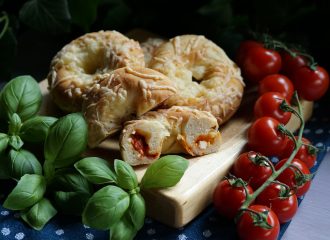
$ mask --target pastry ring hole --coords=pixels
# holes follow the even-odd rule
[[[100,49],[97,51],[89,51],[88,57],[83,58],[81,62],[81,67],[84,73],[86,74],[93,75],[98,73],[102,73],[106,72],[107,69],[108,71],[108,66],[106,66],[105,55],[105,51],[104,49]]]

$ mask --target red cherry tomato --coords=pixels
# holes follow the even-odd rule
[[[220,181],[215,190],[213,196],[213,202],[214,206],[220,215],[227,217],[229,219],[234,219],[239,209],[242,205],[246,198],[246,194],[243,186],[239,184],[237,186],[237,179],[227,179]],[[253,192],[252,188],[248,184],[247,187],[248,193],[252,194]]]
[[[254,108],[254,114],[256,118],[264,117],[265,116],[272,117],[277,120],[281,123],[285,125],[290,119],[291,117],[291,112],[285,112],[280,109],[280,106],[282,102],[285,98],[282,94],[275,92],[267,92],[260,96],[255,103]]]
[[[288,140],[286,136],[278,130],[278,126],[280,123],[276,119],[269,117],[263,117],[256,120],[251,126],[248,131],[248,144],[251,149],[260,153],[266,156],[280,155],[284,149]]]
[[[311,69],[308,67],[302,67],[298,69],[292,73],[292,80],[296,89],[297,89],[299,96],[300,96],[305,99],[310,101],[314,101],[320,99],[326,92],[329,86],[329,76],[327,72],[323,67],[317,66],[315,71]]]
[[[242,41],[239,46],[236,57],[236,62],[239,67],[242,67],[243,62],[245,58],[246,57],[249,50],[255,47],[263,47],[263,44],[259,42],[252,40],[244,40],[246,41]]]
[[[286,191],[285,187],[280,184],[276,183],[271,183],[265,190],[260,193],[256,200],[256,204],[264,205],[270,208],[274,211],[278,218],[280,223],[284,223],[289,221],[293,218],[297,211],[298,205],[297,197],[296,195]],[[284,191],[286,196],[282,196],[282,191],[283,193]]]
[[[309,169],[313,167],[315,163],[316,159],[316,154],[315,150],[305,145],[302,145],[299,149],[295,157],[305,163],[306,165]],[[290,139],[287,143],[286,147],[284,150],[282,156],[281,154],[281,158],[289,158],[295,146],[294,142]],[[301,141],[305,144],[309,144],[310,146],[311,142],[309,140],[303,137]],[[298,137],[296,136],[295,138],[297,139]]]
[[[308,65],[308,60],[303,56],[298,54],[297,51],[292,50],[298,55],[294,56],[293,56],[289,53],[285,51],[281,52],[282,62],[282,71],[283,73],[289,75],[290,77],[292,73],[299,68]]]
[[[275,213],[269,208],[265,206],[261,205],[253,205],[248,208],[259,213],[263,213],[267,214],[266,222],[272,227],[269,229],[259,226],[254,223],[253,214],[246,211],[244,212],[238,221],[237,226],[238,235],[241,240],[276,240],[278,237],[280,228],[278,219]]]
[[[263,47],[253,47],[248,51],[247,55],[244,59],[242,67],[242,72],[245,77],[252,82],[256,83],[266,76],[272,74],[278,73],[281,67],[281,58],[279,53],[273,50],[267,49]]]
[[[264,164],[260,161],[262,158],[261,154],[259,154],[253,151],[249,151],[249,152],[242,153],[237,159],[233,165],[232,170],[233,175],[240,178],[249,183],[250,186],[254,189],[256,189],[262,185],[269,177],[272,173],[272,171],[271,167]],[[273,164],[270,161],[269,164]]]
[[[310,180],[306,181],[302,180],[302,175],[298,174],[298,170],[293,167],[290,167],[286,169],[278,176],[277,180],[288,185],[293,191],[296,187],[296,193],[297,197],[299,197],[303,195],[309,190],[311,182]],[[304,174],[310,174],[310,172],[307,166],[303,162],[298,159],[294,158],[291,164],[295,166],[297,168]],[[282,159],[275,167],[276,170],[280,169],[285,163],[288,159]]]
[[[283,75],[279,74],[273,74],[267,76],[260,81],[259,86],[259,94],[261,95],[267,92],[278,92],[282,94],[287,100],[287,102],[290,102],[294,91],[294,87],[293,84],[290,79]]]

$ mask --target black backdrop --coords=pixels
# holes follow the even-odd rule
[[[0,12],[4,11],[8,14],[10,21],[10,31],[0,41],[0,81],[7,81],[13,76],[21,74],[29,74],[41,81],[47,74],[50,61],[54,54],[65,44],[72,39],[87,32],[103,29],[114,29],[124,33],[134,28],[142,28],[166,37],[187,33],[202,34],[216,42],[232,57],[235,52],[240,41],[247,38],[251,32],[265,32],[284,41],[301,45],[309,51],[324,68],[330,69],[329,49],[330,37],[329,29],[330,19],[330,1],[322,0],[232,0],[130,0],[30,0],[39,10],[55,12],[54,17],[65,16],[57,22],[50,23],[45,27],[42,22],[35,21],[35,15],[29,15],[27,19],[19,15],[26,1],[22,0],[0,0]],[[65,9],[68,16],[62,14]],[[0,31],[4,25],[0,23]]]

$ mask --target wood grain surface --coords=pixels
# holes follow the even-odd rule
[[[253,120],[253,106],[257,94],[255,89],[250,89],[245,91],[242,103],[238,111],[231,120],[219,128],[222,135],[222,144],[218,152],[200,157],[189,158],[189,167],[180,182],[174,187],[163,190],[149,190],[143,192],[147,205],[148,215],[157,220],[173,227],[182,227],[193,219],[206,207],[210,204],[213,191],[217,184],[227,173],[236,158],[244,149],[247,142],[247,130]],[[118,142],[117,138],[105,140],[98,148],[90,150],[85,154],[90,155],[96,155],[104,158],[110,161],[120,157]],[[61,113],[52,102],[47,90],[47,81],[43,80],[40,84],[44,100],[41,109],[41,114],[60,116]],[[312,113],[313,102],[303,101],[304,118],[309,119]],[[293,130],[297,129],[299,124],[298,118],[293,117],[287,125],[288,129]],[[140,180],[145,172],[146,166],[134,168]]]

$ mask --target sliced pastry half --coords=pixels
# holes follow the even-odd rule
[[[126,123],[120,138],[120,146],[122,158],[131,165],[135,165],[148,164],[158,159],[161,154],[178,153],[185,153],[194,156],[199,156],[204,155],[218,151],[220,147],[221,139],[220,133],[218,127],[217,119],[209,112],[192,109],[185,107],[174,106],[168,109],[164,109],[156,111],[149,112],[142,116],[137,120],[130,121]]]

